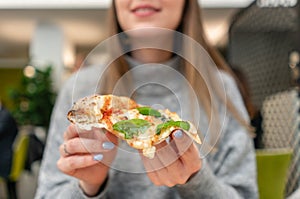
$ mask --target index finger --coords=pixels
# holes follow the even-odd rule
[[[70,124],[67,129],[64,133],[64,137],[63,135],[64,141],[66,141],[76,137],[79,137],[78,132],[78,127],[75,126],[77,125],[71,124]]]

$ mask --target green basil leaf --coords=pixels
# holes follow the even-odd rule
[[[161,113],[158,111],[149,107],[138,107],[137,110],[138,110],[140,114],[144,115],[148,115],[157,117],[161,117]]]
[[[131,139],[136,136],[137,136],[146,132],[146,131],[151,125],[148,121],[141,119],[132,119],[130,120],[126,120],[120,121],[114,124],[113,127],[114,130],[122,133],[125,135],[125,139]]]
[[[175,121],[172,120],[165,122],[158,125],[156,129],[156,133],[158,136],[161,132],[163,130],[167,129],[171,127],[178,127],[184,130],[188,131],[190,128],[190,124],[188,122],[184,121]]]

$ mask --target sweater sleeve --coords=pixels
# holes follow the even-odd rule
[[[299,199],[300,197],[300,188],[299,188],[288,197],[286,198],[289,199]]]
[[[57,162],[60,156],[59,153],[59,147],[63,142],[63,134],[69,124],[69,123],[66,117],[67,112],[72,104],[72,78],[61,91],[56,101],[51,118],[51,122],[45,150],[44,155],[39,174],[38,184],[38,188],[35,197],[36,199],[47,198],[51,199],[56,198],[72,199],[81,198],[89,198],[83,192],[79,186],[79,182],[78,179],[69,176],[61,172],[57,167]],[[97,198],[106,199],[106,192],[107,188],[103,188],[105,189],[97,196],[91,198]]]
[[[222,198],[239,199],[243,198],[248,199],[254,199],[258,198],[258,193],[256,179],[256,161],[252,138],[249,135],[245,127],[235,120],[231,114],[227,113],[228,120],[224,126],[224,130],[221,136],[218,147],[218,151],[210,155],[202,160],[203,164],[201,170],[184,185],[177,186],[177,189],[182,198],[200,198],[217,199]],[[227,94],[241,113],[244,118],[248,118],[243,102],[236,85],[232,78],[225,76],[225,87]]]

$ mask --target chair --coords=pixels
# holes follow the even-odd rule
[[[13,159],[10,177],[9,177],[11,181],[17,181],[19,178],[24,168],[28,150],[29,139],[28,135],[26,135],[22,134],[24,135],[19,135],[16,139],[16,141],[14,145]]]
[[[16,138],[13,148],[13,157],[11,170],[8,179],[5,179],[8,191],[9,197],[10,199],[14,199],[17,198],[16,187],[16,183],[19,179],[24,169],[28,149],[29,139],[28,135],[23,134],[19,134]]]
[[[292,150],[284,148],[285,149],[264,149],[256,150],[257,170],[258,173],[257,178],[259,193],[260,199],[283,199],[285,196],[285,187],[287,179],[287,174],[291,159],[292,154]]]

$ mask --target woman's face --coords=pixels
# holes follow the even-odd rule
[[[155,27],[160,28],[165,28],[175,30],[178,26],[181,20],[182,13],[184,6],[185,0],[115,0],[115,3],[118,21],[123,31],[141,28]]]

